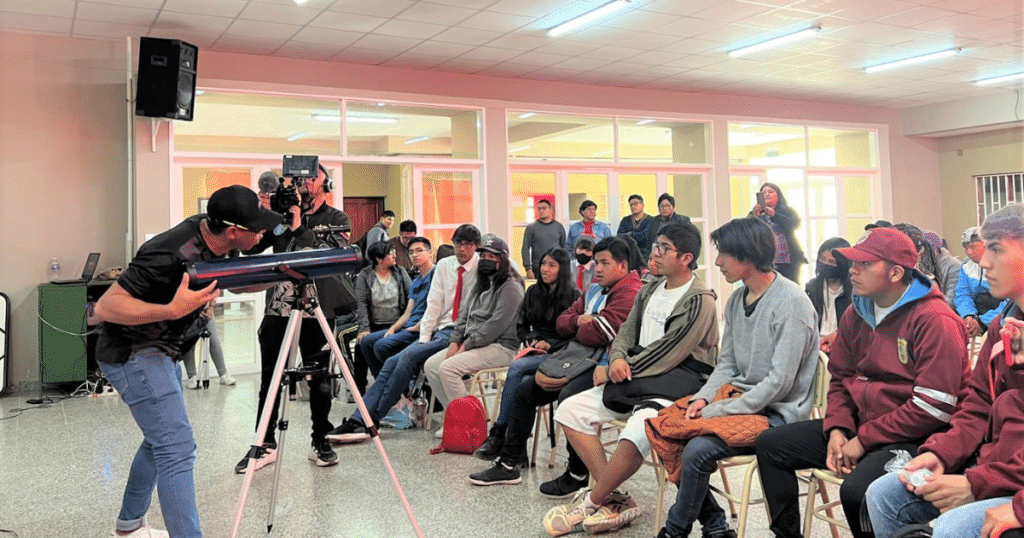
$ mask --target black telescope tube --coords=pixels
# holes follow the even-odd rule
[[[357,271],[362,257],[357,247],[342,247],[333,249],[307,250],[276,254],[229,258],[198,262],[188,262],[186,266],[191,288],[198,289],[206,286],[216,280],[220,289],[229,289],[290,280],[291,276],[278,269],[283,265],[289,269],[311,278],[319,278]]]

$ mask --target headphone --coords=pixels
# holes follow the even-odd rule
[[[318,165],[319,169],[325,174],[325,179],[323,183],[323,190],[325,194],[332,192],[334,188],[334,184],[332,179],[325,167]]]

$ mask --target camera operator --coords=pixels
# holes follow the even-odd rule
[[[325,203],[327,193],[333,188],[332,181],[323,166],[319,166],[317,177],[306,177],[297,187],[298,204],[288,208],[291,219],[287,229],[279,235],[268,235],[248,253],[258,253],[269,247],[276,253],[325,246],[313,231],[314,227],[323,225],[350,226],[350,219],[345,213]],[[281,282],[268,291],[265,314],[259,330],[262,370],[256,421],[257,428],[269,390],[279,389],[270,386],[291,311],[292,300],[299,291],[292,282]],[[334,428],[328,417],[331,407],[330,383],[321,375],[315,375],[309,380],[310,406],[312,422],[312,449],[308,458],[318,466],[325,467],[337,464],[338,459],[324,435]],[[337,314],[350,312],[355,308],[354,291],[345,275],[314,279],[314,284],[320,304],[329,325],[333,327]],[[330,360],[330,351],[324,351],[326,340],[317,320],[307,312],[303,314],[298,345],[305,365],[327,368]],[[277,460],[275,429],[279,410],[276,405],[271,412],[270,423],[263,441],[264,451],[257,457],[256,466],[257,470]],[[244,473],[248,464],[248,455],[235,466],[235,472]],[[340,244],[348,245],[349,236],[341,233]],[[261,196],[265,206],[269,208],[269,196]]]
[[[261,209],[256,193],[240,185],[217,190],[209,199],[208,214],[194,216],[143,244],[125,272],[97,302],[95,312],[100,320],[97,356],[101,370],[129,408],[145,437],[134,457],[113,536],[168,536],[147,526],[146,517],[155,484],[165,522],[171,537],[197,537],[202,536],[196,503],[193,470],[196,445],[183,400],[179,359],[195,344],[202,324],[201,311],[220,294],[216,281],[199,290],[190,289],[185,263],[233,256],[258,244],[265,230],[273,228],[281,219],[277,214]]]

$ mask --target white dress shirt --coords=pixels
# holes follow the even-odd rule
[[[424,343],[430,342],[435,331],[456,324],[452,319],[452,314],[458,277],[457,270],[460,266],[456,257],[453,255],[443,259],[435,266],[431,284],[427,299],[427,307],[421,320],[419,342]],[[475,252],[471,259],[461,266],[465,269],[463,276],[462,302],[461,306],[465,307],[477,280],[477,267],[479,255]]]

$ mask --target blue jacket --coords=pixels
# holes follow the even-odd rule
[[[574,255],[575,243],[582,234],[585,228],[582,221],[578,221],[570,226],[566,243],[566,248],[569,253],[571,259]],[[611,228],[606,223],[595,220],[593,227],[594,238],[595,244],[602,239],[612,236]]]
[[[1007,300],[1003,300],[996,307],[984,312],[979,312],[975,300],[980,291],[990,291],[989,283],[984,278],[982,268],[976,263],[969,259],[962,263],[959,279],[956,287],[955,300],[955,308],[959,316],[965,319],[969,316],[976,316],[983,327],[987,327],[990,323],[1007,305]]]

